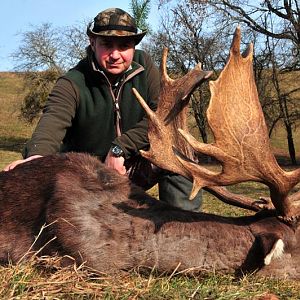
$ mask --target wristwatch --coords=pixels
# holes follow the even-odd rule
[[[110,150],[113,156],[116,157],[120,157],[124,155],[124,152],[121,147],[117,145],[113,145],[111,148],[111,150]]]

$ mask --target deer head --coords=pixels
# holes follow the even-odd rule
[[[193,190],[191,195],[192,199],[201,188],[206,187],[226,186],[247,181],[254,181],[262,183],[269,187],[271,200],[277,212],[285,221],[295,223],[300,216],[300,193],[289,195],[290,191],[300,180],[300,169],[289,172],[283,170],[278,164],[271,150],[267,128],[259,100],[253,74],[252,62],[253,58],[253,47],[251,43],[244,53],[240,53],[241,30],[237,28],[234,35],[227,63],[216,81],[210,81],[211,100],[207,111],[207,119],[214,136],[214,143],[210,144],[201,143],[188,133],[186,123],[186,109],[189,97],[194,88],[210,76],[211,72],[202,71],[200,64],[180,79],[173,80],[167,75],[166,64],[167,50],[164,50],[161,68],[162,73],[161,90],[157,111],[153,112],[135,90],[134,93],[149,116],[149,129],[150,151],[141,151],[142,155],[160,167],[182,175],[193,180]],[[215,173],[198,164],[194,157],[194,151],[211,156],[218,160],[223,168]]]

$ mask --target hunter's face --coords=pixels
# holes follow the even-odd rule
[[[133,40],[125,38],[112,37],[106,38],[98,37],[96,38],[91,38],[90,41],[91,47],[95,54],[96,59],[101,68],[107,73],[113,75],[117,75],[121,74],[127,70],[130,66],[132,62],[134,54],[135,48],[135,44]]]

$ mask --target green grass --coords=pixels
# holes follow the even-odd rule
[[[177,274],[175,270],[173,275],[155,274],[150,274],[143,276],[134,271],[113,277],[103,274],[98,274],[84,267],[59,267],[59,258],[49,257],[47,258],[35,258],[28,262],[14,266],[0,266],[0,299],[7,299],[225,299],[257,299],[261,296],[270,293],[276,294],[281,299],[299,299],[300,289],[300,282],[289,280],[279,280],[267,278],[258,278],[252,275],[248,275],[238,279],[231,275],[215,274],[212,269],[211,274],[202,274],[198,276],[188,277],[183,274]],[[24,93],[22,86],[22,77],[12,73],[0,73],[0,166],[1,170],[8,162],[21,158],[21,152],[25,142],[30,136],[35,125],[28,125],[19,118],[19,109]],[[236,208],[222,203],[209,194],[205,192],[204,196],[203,211],[225,215],[238,216],[250,213],[245,210]],[[256,183],[244,183],[232,187],[231,191],[255,198],[268,195],[266,187]],[[278,128],[272,142],[273,147],[283,149],[285,155],[286,149],[284,131]],[[295,137],[297,153],[299,154],[300,144],[300,134],[298,130]],[[148,192],[157,197],[157,187]]]

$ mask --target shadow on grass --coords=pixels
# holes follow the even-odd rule
[[[290,159],[289,155],[283,155],[278,154],[276,155],[275,156],[277,161],[279,165],[289,167],[296,167],[300,165],[300,157],[299,155],[296,157],[297,165],[292,164],[291,157]]]
[[[5,151],[22,152],[24,147],[27,140],[26,138],[10,137],[0,136],[0,150]]]

